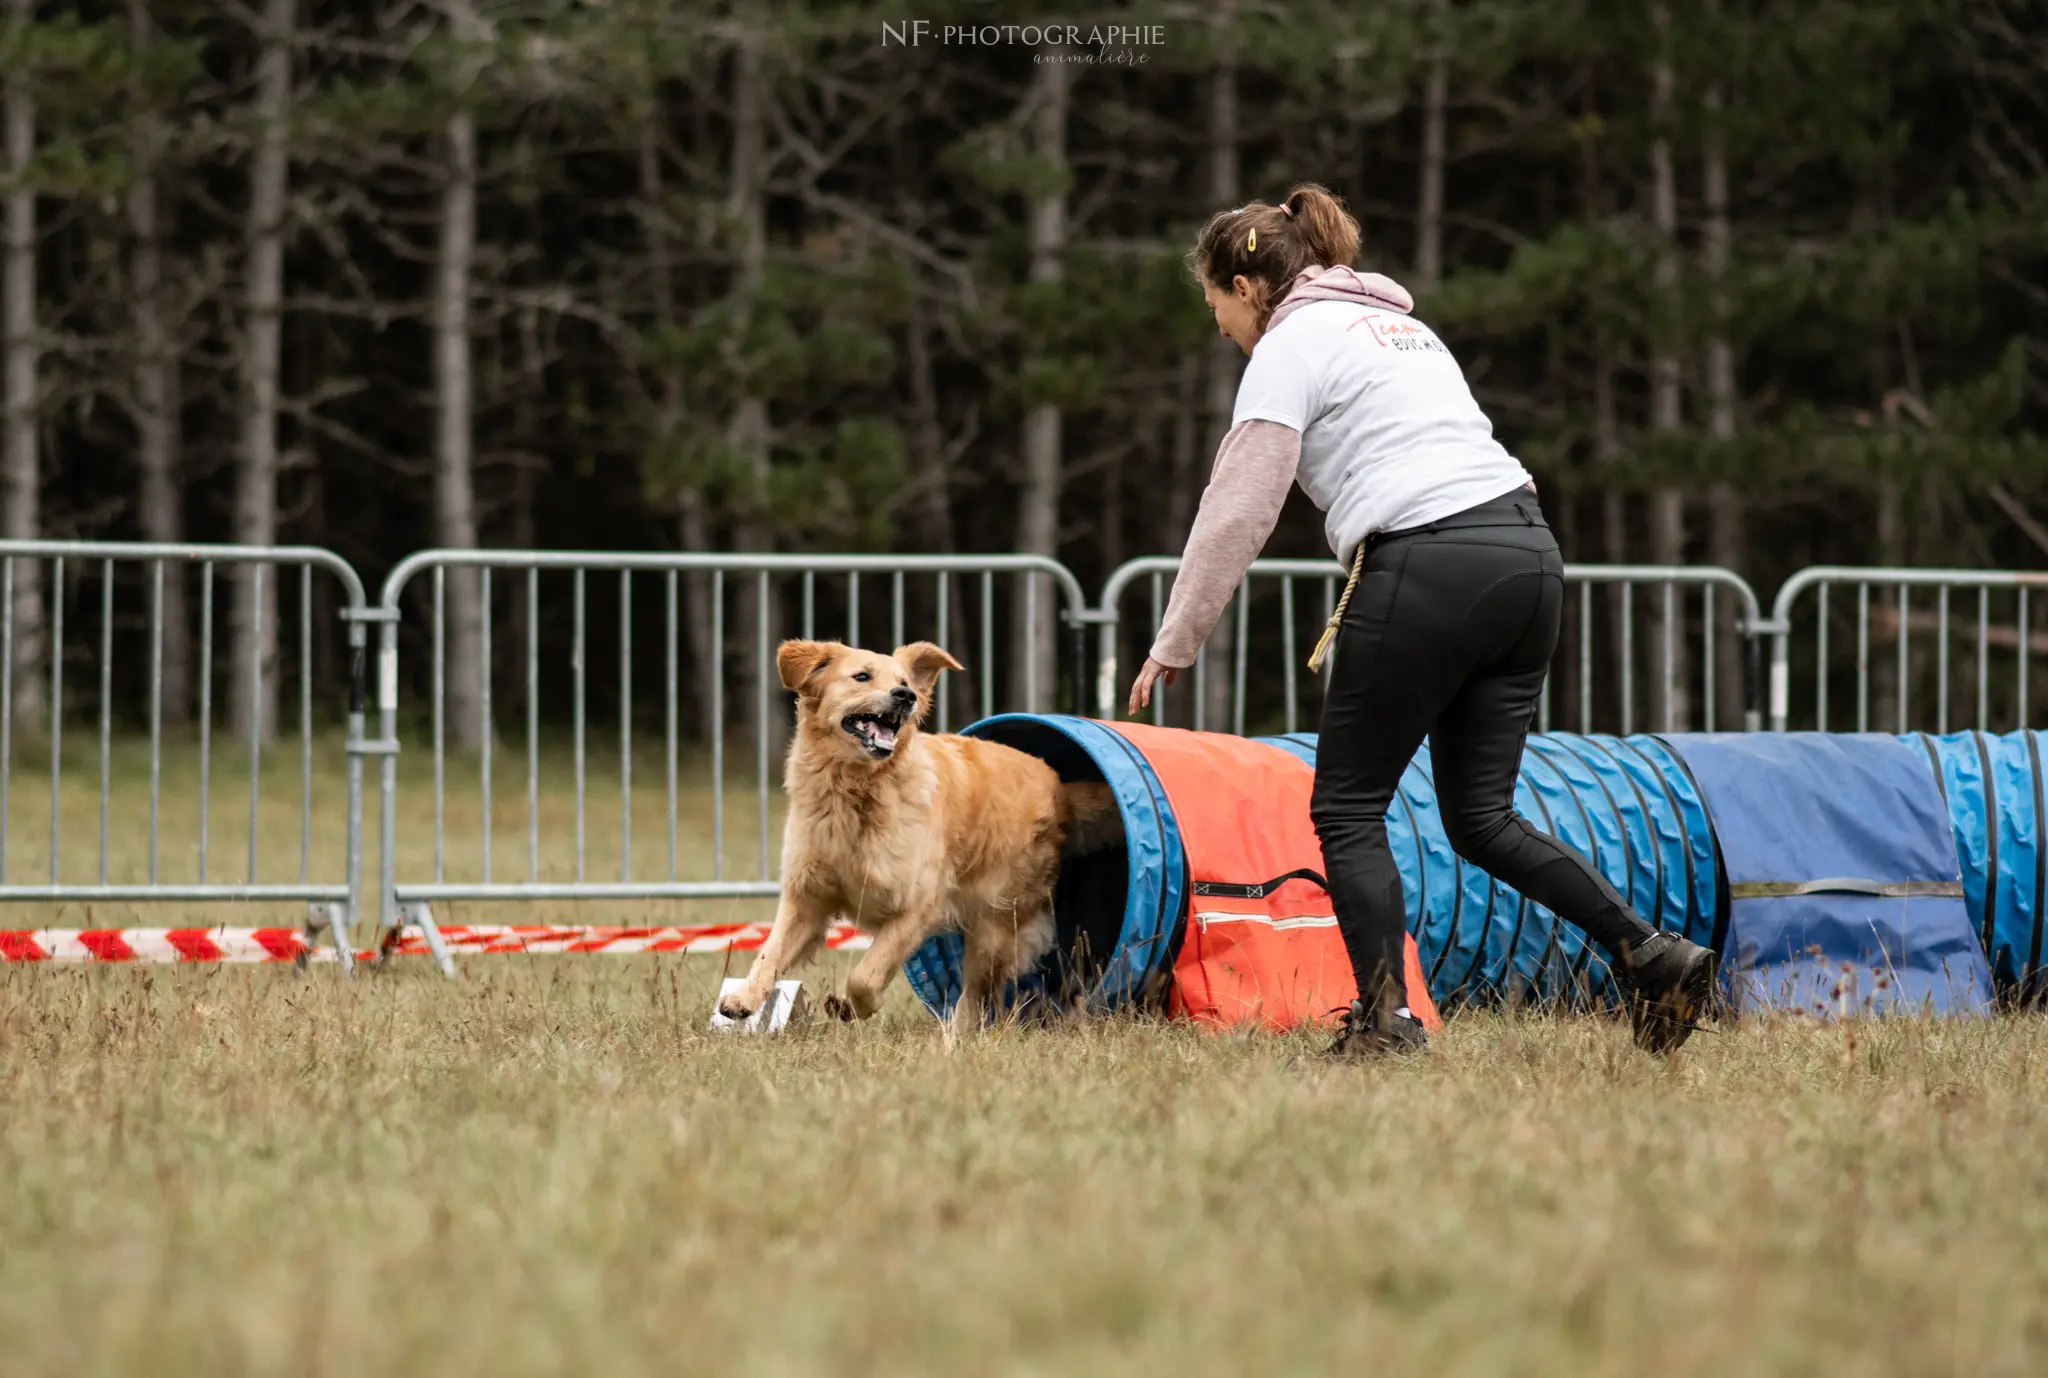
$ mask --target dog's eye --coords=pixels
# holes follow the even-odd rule
[[[872,676],[867,672],[859,672],[851,677],[857,682],[869,682]]]

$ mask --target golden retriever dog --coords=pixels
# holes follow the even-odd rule
[[[920,732],[940,671],[963,669],[945,649],[920,641],[885,654],[831,642],[792,640],[779,646],[780,680],[796,694],[796,728],[784,774],[789,806],[782,852],[782,894],[774,922],[742,990],[720,1003],[725,1016],[744,1019],[762,1006],[780,975],[814,953],[833,919],[842,918],[872,936],[872,944],[847,979],[845,995],[828,997],[825,1012],[840,1019],[867,1018],[879,1008],[886,985],[911,954],[932,934],[953,928],[964,936],[963,991],[953,1017],[955,1030],[974,1030],[1007,982],[1031,968],[1057,941],[1051,899],[1061,854],[1097,850],[1121,838],[1121,819],[1108,785],[1062,783],[1046,762],[997,742]]]

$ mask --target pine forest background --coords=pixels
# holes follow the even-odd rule
[[[375,580],[421,546],[788,551],[1044,552],[1094,586],[1122,559],[1180,550],[1243,362],[1215,333],[1181,260],[1206,214],[1311,178],[1331,185],[1362,219],[1365,264],[1406,282],[1462,361],[1500,436],[1536,471],[1571,560],[1726,564],[1763,591],[1812,562],[2039,567],[2048,533],[2048,4],[2040,0],[1436,0],[1168,3],[1050,12],[1042,5],[488,0],[1,0],[5,535],[326,545]],[[1134,62],[1053,61],[1024,44],[942,43],[944,25],[1049,21],[1159,28]],[[15,708],[34,720],[48,591],[17,561]],[[277,589],[238,579],[220,614],[242,656],[277,656]],[[172,579],[165,713],[194,713],[190,581]],[[475,582],[450,580],[451,693],[471,695],[480,654]],[[714,666],[703,581],[691,581],[680,655],[699,684]],[[1315,513],[1296,495],[1269,553],[1326,555]],[[237,722],[276,714],[277,682],[251,694],[223,668]],[[323,616],[314,652],[325,684],[343,652],[339,623]],[[513,662],[499,692],[516,711],[524,680]]]

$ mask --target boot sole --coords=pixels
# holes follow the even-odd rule
[[[1673,1052],[1688,1040],[1697,1021],[1712,1008],[1717,992],[1718,956],[1710,949],[1704,949],[1687,964],[1676,982],[1659,997],[1638,1003],[1634,1037],[1639,1047],[1653,1053]]]

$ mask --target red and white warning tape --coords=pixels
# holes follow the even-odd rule
[[[298,928],[222,928],[198,929],[143,929],[0,930],[0,962],[262,963],[337,960],[332,947],[310,945]],[[759,923],[648,928],[572,925],[539,926],[501,925],[443,926],[439,932],[450,953],[706,953],[753,950],[765,942],[770,926]],[[828,931],[824,946],[837,950],[866,949],[871,939],[848,924],[834,924]],[[427,955],[430,949],[420,928],[407,925],[387,950],[395,955]],[[358,952],[358,960],[371,960],[375,952]]]

